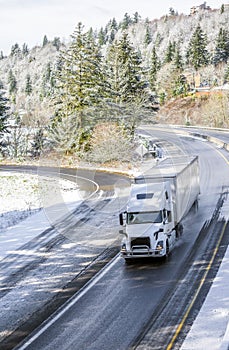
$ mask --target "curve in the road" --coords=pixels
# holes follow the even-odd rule
[[[184,221],[184,235],[166,264],[142,262],[126,267],[122,259],[117,258],[107,271],[105,270],[101,278],[94,284],[62,316],[26,348],[28,349],[73,349],[76,343],[79,349],[96,350],[108,349],[113,350],[128,349],[131,343],[148,323],[160,304],[163,304],[177,284],[181,284],[180,276],[183,269],[188,263],[187,259],[205,222],[212,217],[223,186],[228,186],[228,165],[222,157],[211,149],[208,144],[195,139],[189,140],[179,138],[164,131],[151,131],[147,129],[151,136],[177,143],[180,148],[189,154],[198,154],[200,158],[201,174],[201,192],[198,211],[189,213]],[[157,349],[156,338],[155,343],[151,349]],[[201,259],[201,253],[198,258]]]

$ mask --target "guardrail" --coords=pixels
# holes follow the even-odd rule
[[[204,134],[203,134],[200,132],[191,132],[187,130],[188,131],[181,130],[183,131],[194,136],[202,138],[208,141],[213,143],[229,152],[229,144],[215,137]],[[215,128],[199,127],[195,127],[196,129],[209,130],[213,130],[220,131],[229,132],[229,129]],[[169,126],[176,129],[176,127],[179,131],[180,133],[179,127],[185,128],[183,127],[185,126],[178,126],[180,125],[175,126],[171,125]],[[192,127],[188,127],[188,125],[186,128],[191,130]]]
[[[194,132],[196,133],[191,133],[191,135],[199,137],[204,139],[208,141],[217,145],[218,147],[223,148],[227,151],[229,151],[229,144],[215,137],[213,137],[211,136],[198,133]]]
[[[203,134],[195,132],[188,132],[188,134],[192,134],[190,135],[195,136],[201,138],[205,140],[213,143],[222,148],[227,149],[225,150],[229,151],[229,144],[228,144],[223,141],[219,139],[218,138]]]
[[[204,134],[200,132],[194,131],[193,132],[190,130],[194,128],[192,127],[186,126],[186,127],[183,125],[170,125],[172,124],[167,125],[157,124],[159,125],[154,125],[154,128],[165,128],[165,126],[166,126],[172,129],[179,131],[179,133],[182,133],[186,135],[190,135],[201,138],[205,140],[213,143],[229,152],[229,144],[215,137]],[[195,129],[204,130],[209,130],[213,131],[213,130],[217,131],[228,132],[229,134],[229,129],[216,128],[208,127],[197,127],[196,125]],[[145,126],[140,127],[143,128],[147,126]],[[186,129],[188,130],[184,130],[184,128]]]

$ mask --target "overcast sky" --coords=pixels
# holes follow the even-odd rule
[[[190,8],[195,5],[199,5],[205,1],[189,0],[160,0],[156,1],[150,0],[0,0],[0,49],[4,54],[8,55],[12,46],[17,43],[21,46],[25,43],[31,48],[36,45],[41,45],[45,34],[50,41],[55,37],[59,37],[68,41],[78,22],[82,22],[87,30],[91,25],[94,29],[106,25],[109,20],[115,17],[117,21],[122,20],[126,12],[131,16],[137,11],[143,19],[147,18],[152,19],[159,18],[164,15],[169,13],[170,6],[179,13],[189,14]],[[212,8],[220,8],[223,3],[228,3],[228,0],[208,0],[207,3]]]

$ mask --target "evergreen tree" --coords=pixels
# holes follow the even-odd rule
[[[178,74],[174,81],[172,94],[173,96],[177,96],[188,93],[187,92],[187,82],[185,76],[182,74]]]
[[[60,56],[62,55],[58,56],[56,61],[55,64],[55,68],[56,72],[60,73],[62,69],[63,65],[63,58]]]
[[[106,71],[109,95],[112,102],[117,103],[120,99],[119,89],[120,85],[120,72],[119,74],[120,68],[120,64],[118,59],[117,40],[115,42],[111,44],[108,48],[107,54],[104,63],[104,71]]]
[[[22,49],[22,53],[25,57],[26,56],[29,54],[29,50],[27,45],[28,44],[24,43]]]
[[[155,45],[155,47],[159,47],[161,43],[163,40],[163,39],[160,33],[158,32],[156,36]]]
[[[43,76],[43,82],[44,96],[48,96],[49,95],[54,94],[55,89],[56,85],[56,80],[55,76],[54,69],[51,64],[51,62],[49,62],[46,67]]]
[[[142,59],[140,53],[136,51],[129,41],[128,34],[124,33],[118,43],[115,43],[115,47],[114,49],[115,53],[115,57],[116,71],[114,72],[115,92],[115,96],[119,95],[119,100],[123,102],[127,102],[136,96],[142,93],[145,86],[145,83],[142,77],[142,69],[141,65],[142,63]]]
[[[149,102],[149,96],[146,90],[147,85],[144,78],[144,72],[142,66],[142,61],[140,53],[136,51],[130,42],[127,33],[123,33],[123,34],[119,41],[115,41],[109,48],[106,60],[106,66],[105,68],[107,76],[107,81],[109,85],[109,94],[107,98],[108,102],[107,107],[107,113],[111,118],[112,121],[117,120],[119,124],[123,121],[123,125],[127,133],[131,135],[135,128],[137,122],[141,115],[146,115]]]
[[[148,45],[152,42],[152,37],[151,32],[148,24],[146,27],[145,39],[144,42],[147,46]]]
[[[48,62],[46,66],[44,75],[43,75],[45,82],[49,82],[51,78],[52,71],[51,62]]]
[[[134,15],[133,23],[136,23],[134,24],[138,23],[141,17],[138,13],[139,12],[135,12]]]
[[[61,46],[61,41],[59,37],[54,37],[53,43],[52,41],[54,47],[55,47],[58,52]]]
[[[3,85],[0,81],[0,150],[1,154],[4,154],[4,151],[6,147],[6,144],[4,140],[4,134],[9,131],[7,129],[8,112],[9,108],[8,104],[9,100],[5,97],[5,93],[3,87]]]
[[[113,28],[110,33],[109,39],[109,43],[112,44],[113,43],[115,39],[116,32]]]
[[[174,55],[174,62],[175,68],[179,70],[179,69],[182,70],[183,68],[183,61],[180,51],[179,47],[177,47]]]
[[[17,43],[11,47],[11,51],[10,55],[13,56],[20,56],[21,52],[21,50],[18,44]]]
[[[174,16],[175,15],[175,11],[171,6],[169,9],[169,14],[170,16]]]
[[[48,40],[46,35],[44,35],[43,40],[42,46],[44,47],[48,44]]]
[[[4,59],[4,55],[2,50],[0,53],[0,60]]]
[[[31,78],[29,74],[27,74],[26,77],[25,91],[26,95],[30,95],[32,92],[32,83]]]
[[[156,51],[156,47],[154,46],[152,50],[151,57],[150,67],[149,74],[149,82],[151,90],[155,90],[156,87],[155,82],[156,84],[157,74],[161,66],[161,64]]]
[[[129,13],[125,13],[123,21],[121,23],[121,28],[122,30],[126,30],[130,25],[131,23],[132,25],[132,22],[131,17],[127,14]]]
[[[216,65],[222,62],[226,63],[229,57],[229,32],[221,27],[220,29],[216,41],[217,39],[215,50],[212,61],[213,61],[213,64]]]
[[[106,41],[107,43],[107,39],[111,45],[114,42],[116,34],[118,30],[118,26],[117,22],[115,18],[113,18],[109,23],[107,27],[106,25]]]
[[[42,151],[44,147],[45,138],[44,137],[44,132],[42,128],[39,128],[35,134],[33,138],[33,140],[31,144],[31,152],[33,157],[38,157],[40,156]]]
[[[17,82],[15,77],[12,71],[12,69],[10,69],[8,76],[9,92],[10,95],[16,94],[17,92]]]
[[[103,46],[106,42],[106,35],[104,29],[101,27],[98,34],[98,42],[100,46]]]
[[[220,13],[223,14],[225,10],[224,4],[221,5]]]
[[[113,18],[111,22],[110,28],[114,30],[116,33],[118,30],[118,26],[117,22],[115,18]]]
[[[169,43],[165,53],[165,57],[164,61],[165,63],[169,63],[173,60],[175,51],[175,42],[172,43],[170,40]]]
[[[189,64],[191,64],[197,71],[200,67],[208,65],[209,60],[209,54],[206,48],[207,44],[207,36],[202,30],[200,26],[200,24],[198,24],[197,28],[193,34],[189,43],[188,48],[186,55]]]
[[[91,27],[86,34],[87,35],[87,39],[89,42],[93,42],[95,37],[94,32],[92,27]]]
[[[96,44],[95,39],[88,35],[88,33],[83,33],[83,28],[82,23],[79,23],[72,36],[72,42],[68,49],[62,55],[62,66],[57,76],[57,91],[56,106],[58,107],[57,114],[61,119],[64,117],[71,115],[77,116],[77,120],[79,128],[84,128],[89,121],[87,119],[87,111],[101,104],[103,96],[103,77],[101,71],[101,62],[102,58],[99,48]]]

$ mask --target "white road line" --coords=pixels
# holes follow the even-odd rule
[[[19,348],[15,348],[18,350],[23,350],[25,349],[31,344],[42,334],[53,324],[59,319],[60,319],[62,315],[70,309],[74,304],[78,302],[78,300],[84,296],[101,278],[116,264],[118,259],[119,259],[119,254],[112,259],[110,263],[109,263],[85,285],[81,291],[80,291],[69,300],[71,301],[67,303],[67,305],[62,308],[60,312],[55,316],[49,320],[45,323],[43,327]]]

